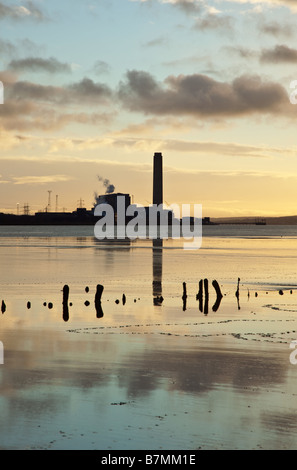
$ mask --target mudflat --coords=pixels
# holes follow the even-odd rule
[[[2,237],[0,243],[1,265],[1,300],[5,306],[0,317],[1,339],[4,354],[0,378],[0,448],[5,449],[193,450],[202,449],[293,449],[297,448],[296,425],[297,371],[294,342],[297,338],[297,309],[295,271],[295,237],[208,237],[198,252],[186,252],[171,241],[156,251],[149,240],[126,246],[100,246],[89,236],[46,237],[33,235],[26,237]],[[208,298],[198,303],[199,280],[208,280]],[[104,285],[100,316],[95,306],[96,285]],[[69,285],[68,315],[65,319],[63,307],[63,285]],[[216,306],[217,293],[212,283],[216,279],[223,297]]]

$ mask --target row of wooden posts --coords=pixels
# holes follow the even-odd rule
[[[208,314],[209,306],[209,283],[208,279],[200,279],[199,283],[198,292],[196,295],[196,299],[199,303],[199,310],[205,314]],[[96,291],[94,301],[97,319],[103,317],[102,303],[101,302],[104,286],[99,283],[96,287]],[[69,294],[70,290],[68,285],[64,285],[62,290],[63,294],[63,299],[62,303],[63,307],[63,317],[64,321],[68,321],[69,317],[69,308],[72,304],[69,300]],[[212,285],[215,291],[216,299],[211,309],[215,312],[219,309],[223,295],[219,284],[217,280],[213,280]],[[185,311],[187,307],[187,287],[186,282],[183,282],[183,292],[182,296],[183,304],[183,310]],[[162,296],[159,296],[154,299],[154,305],[161,305],[164,300]],[[237,289],[235,293],[239,307],[239,292],[240,278],[238,278],[237,285]],[[1,309],[2,315],[6,310],[6,305],[4,300],[2,300]],[[122,304],[125,305],[126,301],[126,297],[123,293],[122,300]],[[53,308],[53,304],[50,302],[47,304],[49,309]],[[31,302],[27,301],[27,308],[31,309]],[[89,288],[87,286],[84,291],[89,292]],[[278,294],[283,295],[283,291],[281,289]],[[85,305],[89,305],[89,301],[85,301]],[[118,299],[114,302],[119,303]],[[255,295],[257,298],[257,291]],[[249,290],[248,295],[249,297]]]
[[[209,295],[208,280],[204,279],[199,281],[199,290],[195,299],[199,301],[199,307],[200,311],[204,310],[204,313],[208,313],[208,305]],[[68,322],[69,316],[69,308],[72,304],[69,301],[69,296],[70,290],[67,284],[62,288],[63,295],[63,299],[62,303],[63,309],[63,319]],[[103,316],[103,313],[101,300],[104,288],[104,286],[100,284],[97,284],[94,302],[97,316],[99,318]],[[217,311],[219,307],[221,300],[223,296],[220,289],[219,283],[215,280],[212,283],[212,284],[216,292],[216,301],[213,307],[213,311]],[[183,282],[183,293],[182,297],[183,301],[183,310],[186,310],[187,296],[187,291],[186,282]],[[5,313],[6,309],[6,305],[4,300],[2,300],[1,308],[1,312]],[[126,297],[123,293],[122,300],[124,306],[126,302]],[[52,301],[47,304],[49,309],[53,308]],[[27,308],[30,309],[31,307],[31,303],[29,300],[27,303]],[[162,296],[158,298],[160,304],[164,301]],[[85,287],[86,292],[89,292],[89,288]],[[89,301],[86,301],[85,304],[89,306]],[[204,308],[202,307],[203,301],[204,297]],[[119,303],[118,299],[114,302]]]
[[[208,314],[209,306],[209,283],[208,279],[200,279],[199,284],[198,292],[196,295],[196,299],[199,303],[199,310],[205,314]],[[216,300],[211,309],[215,312],[217,311],[220,305],[221,301],[223,297],[218,281],[213,279],[212,284],[216,294]],[[183,282],[183,293],[182,297],[183,303],[183,310],[186,311],[187,301],[187,289],[186,282]]]

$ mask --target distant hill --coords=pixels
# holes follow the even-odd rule
[[[297,215],[293,216],[275,217],[238,217],[216,218],[211,218],[212,222],[220,224],[254,224],[257,222],[265,221],[267,225],[297,225]]]

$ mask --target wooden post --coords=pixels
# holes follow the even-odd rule
[[[204,314],[208,315],[208,308],[209,298],[208,283],[208,279],[204,279],[204,289],[205,293],[204,310]]]
[[[66,323],[69,319],[69,310],[68,306],[69,292],[69,287],[68,285],[64,285],[63,290],[63,319]]]
[[[200,301],[199,302],[199,309],[201,313],[203,310],[203,282],[202,278],[199,282],[199,288],[198,292],[196,296],[196,300]]]
[[[215,279],[214,281],[213,279],[212,284],[216,292],[216,300],[212,308],[212,309],[215,313],[219,308],[221,301],[223,297],[219,284]]]
[[[103,313],[102,307],[101,304],[101,299],[104,288],[102,285],[98,284],[96,290],[95,298],[95,302],[96,314],[97,318],[102,318],[104,314]]]
[[[182,295],[183,303],[183,311],[187,310],[186,309],[187,297],[187,293],[186,282],[183,282],[183,297]]]

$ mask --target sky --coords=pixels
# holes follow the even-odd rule
[[[46,209],[50,196],[52,209],[71,211],[82,205],[90,209],[94,203],[94,193],[105,193],[102,178],[110,180],[116,192],[131,193],[134,203],[148,206],[152,201],[152,166],[154,152],[162,152],[164,167],[164,199],[166,204],[202,204],[203,216],[214,217],[241,216],[284,216],[297,214],[297,108],[292,99],[291,81],[297,80],[297,0],[216,0],[0,0],[0,77],[4,90],[3,102],[0,106],[0,212],[22,213],[24,205],[29,205],[30,213]]]

